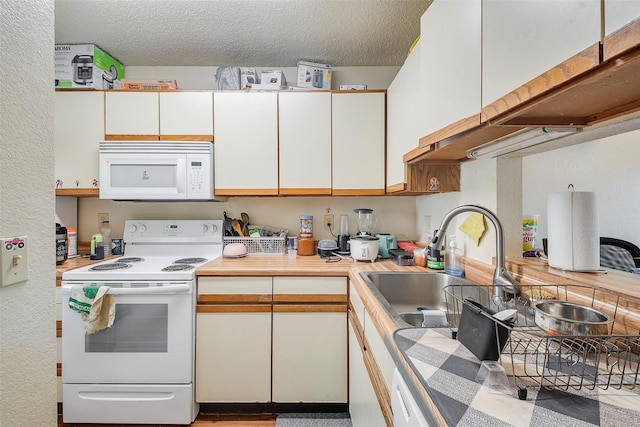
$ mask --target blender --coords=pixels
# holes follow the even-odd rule
[[[350,237],[348,223],[348,216],[345,214],[341,214],[340,219],[340,223],[339,234],[337,240],[338,249],[338,253],[344,255],[348,255],[350,252],[350,247],[349,243]]]
[[[354,209],[354,211],[357,215],[358,235],[362,236],[367,235],[372,235],[374,229],[376,224],[376,218],[373,214],[373,209],[363,208]]]

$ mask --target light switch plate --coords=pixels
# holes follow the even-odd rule
[[[0,263],[1,269],[0,286],[6,286],[27,281],[28,277],[27,239],[27,236],[9,238],[1,238],[2,246],[0,249]]]

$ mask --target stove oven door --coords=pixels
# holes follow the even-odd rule
[[[68,307],[69,297],[73,283],[65,282],[62,288],[62,375],[63,383],[144,384],[186,384],[192,382],[194,345],[194,302],[193,284],[189,282],[167,284],[161,287],[112,288],[109,293],[115,295],[115,320],[111,327],[87,336],[81,315]],[[89,283],[94,287],[100,283]]]

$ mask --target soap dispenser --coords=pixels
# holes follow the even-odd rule
[[[444,260],[444,267],[445,273],[454,276],[461,277],[465,277],[464,259],[457,248],[454,234],[449,237],[449,242],[448,247],[445,253]]]

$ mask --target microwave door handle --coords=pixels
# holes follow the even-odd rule
[[[182,194],[186,193],[186,188],[187,182],[189,178],[186,171],[186,166],[187,160],[185,155],[183,158],[179,158],[177,162],[176,172],[177,174],[177,190],[178,194]]]
[[[187,284],[177,284],[175,285],[171,285],[155,287],[125,288],[110,288],[107,293],[111,295],[145,295],[162,294],[182,292],[189,291],[191,285]]]

